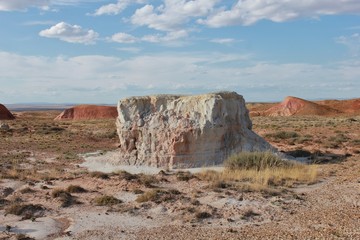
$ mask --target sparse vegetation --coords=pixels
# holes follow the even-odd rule
[[[266,134],[265,137],[276,139],[283,139],[298,138],[299,136],[299,134],[295,132],[291,131],[278,131],[280,132],[270,133]]]
[[[87,192],[87,190],[80,186],[76,185],[71,185],[67,187],[67,192],[72,193],[83,193]]]
[[[74,198],[68,191],[61,189],[54,189],[51,194],[52,197],[55,198],[59,199],[61,203],[61,207],[68,207],[72,205],[73,203],[77,203],[74,199]]]
[[[252,153],[243,153],[230,157],[225,163],[226,168],[223,172],[207,171],[197,174],[201,179],[213,182],[210,186],[212,188],[222,188],[231,185],[241,189],[256,190],[263,190],[265,186],[276,185],[291,186],[296,182],[311,183],[315,181],[317,173],[317,168],[313,165],[307,165],[283,160],[269,152],[262,153],[256,152]]]
[[[195,215],[195,216],[197,219],[201,219],[210,218],[212,215],[210,213],[206,212],[197,212]]]
[[[21,204],[15,203],[13,204],[5,210],[6,215],[7,214],[11,214],[21,216],[23,216],[23,219],[30,219],[34,217],[39,217],[43,216],[46,209],[41,205],[39,204]]]
[[[97,196],[94,200],[95,204],[98,206],[110,206],[122,203],[122,201],[121,200],[116,198],[112,196],[106,195],[98,197]]]
[[[103,179],[109,179],[109,174],[98,171],[93,171],[95,172],[91,172],[90,175],[91,177]]]
[[[181,171],[180,171],[176,172],[176,174],[177,180],[182,181],[189,181],[191,179],[196,177],[191,173],[189,171],[185,172]]]
[[[179,195],[181,194],[178,190],[174,189],[165,190],[161,189],[155,189],[148,191],[141,195],[137,197],[136,201],[139,203],[141,203],[151,201],[157,203],[165,202],[175,200],[177,195]]]
[[[225,167],[229,170],[237,170],[244,169],[248,170],[253,169],[257,171],[272,168],[289,168],[293,166],[295,162],[283,160],[272,152],[241,152],[241,153],[234,155],[227,159],[224,163]]]

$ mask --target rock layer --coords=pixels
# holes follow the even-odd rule
[[[0,120],[12,120],[16,118],[13,115],[4,105],[0,104]]]
[[[118,108],[117,129],[120,141],[121,162],[133,165],[145,165],[157,167],[171,168],[199,167],[220,164],[232,154],[243,151],[262,151],[273,149],[265,140],[252,131],[252,124],[242,96],[234,92],[222,92],[195,96],[164,95],[127,98],[119,101]]]
[[[81,120],[100,119],[109,119],[113,118],[115,119],[118,115],[116,107],[109,106],[87,105],[79,105],[65,110],[53,120]]]

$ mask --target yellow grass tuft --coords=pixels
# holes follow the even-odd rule
[[[222,172],[218,172],[210,170],[204,171],[198,174],[199,179],[215,182],[230,182],[241,183],[242,187],[248,187],[254,190],[261,190],[271,185],[279,186],[291,186],[295,183],[302,183],[309,184],[316,181],[317,173],[317,165],[309,165],[293,162],[286,163],[284,160],[276,159],[269,164],[269,157],[268,153],[264,153],[265,159],[263,162],[261,159],[254,162],[254,156],[250,156],[252,153],[246,153],[246,157],[241,159],[242,163],[238,163],[240,158],[236,158],[235,164],[234,161],[235,157],[231,157],[230,160],[225,163],[226,168]],[[256,154],[256,159],[259,159],[259,153],[253,153]],[[250,159],[250,164],[245,162]],[[248,186],[244,185],[245,182]]]

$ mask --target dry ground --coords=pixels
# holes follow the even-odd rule
[[[245,180],[228,182],[206,180],[199,174],[161,172],[155,175],[133,174],[122,172],[108,174],[89,172],[78,165],[83,161],[77,154],[87,152],[117,150],[117,141],[114,120],[59,122],[51,120],[60,112],[54,111],[18,113],[17,120],[6,122],[11,126],[11,131],[0,131],[0,239],[269,239],[360,239],[360,117],[294,117],[282,118],[258,117],[253,119],[254,130],[281,150],[298,157],[306,156],[317,164],[318,174],[316,181],[308,182],[294,181],[260,186]]]

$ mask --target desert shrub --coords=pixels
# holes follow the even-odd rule
[[[350,139],[347,136],[341,133],[339,134],[338,134],[335,136],[330,137],[329,140],[330,141],[336,144],[340,144],[348,141]]]
[[[71,185],[69,186],[68,186],[66,190],[68,191],[66,192],[73,193],[84,193],[88,191],[80,186],[76,185]]]
[[[139,176],[135,175],[123,170],[119,171],[118,171],[113,174],[119,176],[120,179],[123,179],[129,181],[135,179],[139,178],[137,177]]]
[[[159,182],[156,178],[155,176],[151,175],[141,174],[137,174],[137,178],[139,182],[140,183],[144,185],[146,187],[148,187],[151,188],[155,186],[153,185]]]
[[[224,164],[226,168],[230,170],[243,169],[247,169],[263,170],[268,168],[291,167],[294,163],[290,161],[282,160],[281,158],[270,152],[242,152],[232,156],[225,160]]]
[[[34,189],[27,187],[22,189],[21,188],[20,193],[24,194],[29,193],[33,193],[36,191]]]
[[[72,195],[67,191],[62,189],[56,189],[52,191],[51,195],[53,198],[57,198],[59,199],[61,203],[61,207],[67,207],[71,205],[75,202]]]
[[[356,146],[360,146],[360,139],[354,139],[356,140],[352,140],[351,143],[352,145]]]
[[[189,181],[191,179],[196,177],[191,173],[188,171],[186,172],[180,171],[176,173],[176,176],[177,180],[182,181]]]
[[[5,211],[6,214],[12,214],[14,215],[23,216],[24,219],[30,219],[30,218],[43,216],[44,212],[46,209],[42,205],[38,204],[22,204],[14,203],[16,204],[12,204],[9,208],[8,207]]]
[[[2,198],[0,198],[0,209],[4,209],[2,208],[11,202],[10,201]]]
[[[91,177],[103,179],[109,179],[109,174],[98,171],[93,171],[95,172],[91,172],[90,175]]]
[[[98,197],[97,196],[94,200],[95,204],[98,206],[110,206],[121,203],[123,202],[121,200],[116,198],[112,196],[106,195]]]
[[[134,189],[133,192],[135,194],[142,194],[145,192],[140,189]]]
[[[295,132],[280,131],[278,132],[265,134],[265,137],[273,138],[274,139],[286,139],[295,138],[299,137],[299,134]]]
[[[137,197],[136,201],[140,203],[151,201],[157,203],[165,202],[174,200],[176,199],[176,195],[180,195],[182,193],[175,189],[166,190],[158,189],[154,189],[149,191],[148,191],[141,195]]]
[[[210,218],[212,215],[210,213],[206,212],[197,212],[195,215],[195,216],[197,219],[201,219]]]
[[[260,214],[251,209],[249,209],[246,211],[245,212],[242,217],[243,220],[247,220],[255,216],[259,216]]]

